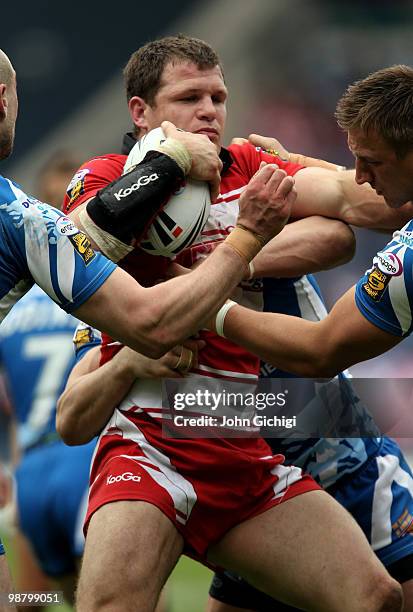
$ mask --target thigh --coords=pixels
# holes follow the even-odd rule
[[[154,610],[162,587],[181,554],[183,546],[182,538],[171,521],[154,505],[139,501],[120,501],[104,505],[93,514],[88,529],[78,591],[78,612],[91,612],[102,610],[105,606],[113,611],[138,609],[142,612],[148,612]]]
[[[319,609],[331,612],[338,610],[357,610],[355,602],[365,602],[374,586],[387,581],[387,574],[381,564],[372,552],[364,535],[350,515],[324,491],[313,491],[289,500],[239,525],[226,534],[219,543],[209,549],[208,559],[241,575],[256,587],[288,604],[307,609],[316,600],[319,604]],[[363,604],[359,609],[368,609]]]
[[[389,568],[390,572],[400,583],[413,578],[413,567],[409,559],[413,554],[413,475],[397,443],[386,437],[377,454],[369,460],[365,467],[358,471],[350,478],[346,478],[343,484],[338,483],[334,496],[354,517],[363,530],[373,549],[384,565]]]

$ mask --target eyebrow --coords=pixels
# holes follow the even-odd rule
[[[188,88],[182,88],[176,90],[172,93],[177,95],[184,94],[194,94],[199,93],[204,91],[204,87],[192,87]],[[220,88],[216,90],[212,92],[211,91],[212,95],[224,95],[226,96],[228,92],[226,88]]]

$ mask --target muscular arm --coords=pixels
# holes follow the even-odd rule
[[[331,377],[350,366],[381,354],[398,344],[402,338],[383,331],[365,319],[357,308],[354,299],[354,287],[337,302],[328,316],[320,322],[312,322],[296,317],[270,313],[259,313],[237,306],[230,309],[225,319],[224,332],[226,337],[249,350],[280,369],[306,377]]]
[[[377,194],[368,184],[358,185],[355,181],[355,170],[337,171],[338,166],[325,161],[290,153],[274,138],[251,134],[248,139],[253,145],[261,147],[265,150],[274,151],[283,159],[287,159],[305,167],[295,174],[297,197],[291,216],[297,218],[319,215],[339,219],[349,224],[372,229],[392,231],[399,229],[405,225],[413,216],[413,205],[409,203],[396,210],[390,209],[385,203],[383,198]]]
[[[99,346],[90,350],[79,363],[75,365],[68,379],[65,390],[57,402],[56,429],[66,444],[73,445],[86,443],[99,433],[111,416],[115,407],[119,404],[137,378],[144,378],[177,377],[178,373],[171,368],[176,363],[177,357],[175,353],[171,352],[158,361],[150,359],[126,347],[122,348],[110,361],[99,367],[100,351]]]
[[[93,295],[72,314],[78,318],[101,330],[137,351],[154,358],[158,358],[168,350],[196,332],[221,305],[245,273],[245,268],[239,255],[229,247],[223,244],[198,268],[190,273],[149,288],[144,288],[118,267]]]
[[[317,216],[313,216],[296,221],[287,225],[280,234],[271,240],[254,259],[254,277],[293,277],[328,269],[346,263],[353,258],[355,247],[355,240],[353,232],[344,222]]]
[[[274,166],[266,165],[253,177],[242,194],[239,202],[240,206],[238,221],[242,227],[234,229],[224,242],[196,269],[185,275],[147,289],[143,288],[120,269],[115,270],[102,286],[74,313],[78,318],[107,333],[130,347],[151,357],[158,357],[196,332],[223,303],[231,291],[245,275],[247,264],[260,250],[264,241],[279,233],[287,220],[292,202],[295,198],[292,180]]]
[[[297,198],[292,211],[292,217],[299,218],[314,215],[319,215],[339,219],[351,225],[373,229],[380,229],[392,231],[400,228],[408,222],[413,216],[413,205],[409,203],[396,210],[388,207],[383,200],[368,184],[358,185],[355,181],[355,170],[336,172],[321,168],[309,167],[301,170],[295,174],[295,182],[297,193]]]

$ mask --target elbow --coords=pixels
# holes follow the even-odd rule
[[[159,308],[153,307],[150,312],[143,313],[141,310],[138,323],[139,329],[135,342],[138,351],[150,358],[155,359],[159,359],[169,350],[189,335],[191,331],[181,329],[181,325],[179,321],[174,322],[166,319],[164,312]]]
[[[338,220],[329,220],[329,233],[326,246],[327,252],[334,255],[334,261],[330,261],[330,267],[334,267],[338,265],[342,265],[351,261],[355,255],[356,245],[356,241],[354,233],[348,225]]]
[[[81,445],[88,442],[93,438],[85,439],[85,438],[78,429],[78,425],[75,420],[71,418],[67,413],[67,410],[63,408],[64,402],[60,399],[58,400],[56,414],[56,431],[66,445],[71,446]]]
[[[310,365],[306,370],[305,376],[305,377],[317,379],[331,379],[335,377],[340,371],[340,369],[334,368],[330,364],[323,361],[320,361]]]
[[[300,364],[297,368],[295,373],[306,378],[323,379],[321,378],[329,379],[334,378],[341,370],[340,366],[336,365],[334,361],[334,357],[324,348],[315,354],[312,354],[310,359]]]

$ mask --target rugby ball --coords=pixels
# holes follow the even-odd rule
[[[172,257],[191,245],[197,238],[201,232],[208,218],[211,204],[208,182],[198,181],[188,178],[183,186],[173,194],[163,209],[153,221],[139,246],[146,252],[153,255]],[[124,173],[129,172],[135,166],[143,160],[147,152],[156,148],[165,140],[165,136],[161,128],[156,128],[143,136],[133,147],[124,165]]]

